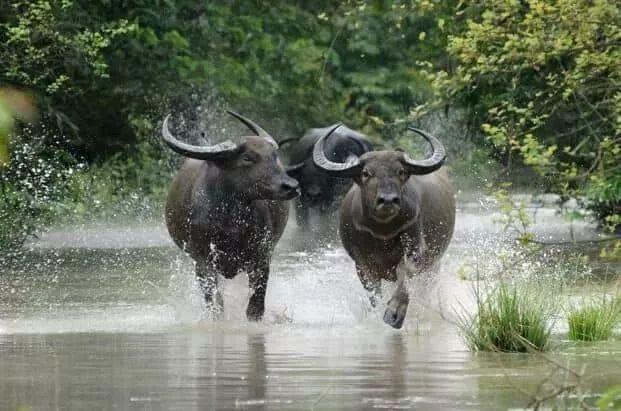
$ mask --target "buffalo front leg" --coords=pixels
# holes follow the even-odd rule
[[[304,230],[308,229],[309,221],[309,210],[307,206],[298,198],[295,203],[295,212],[296,222],[299,228]]]
[[[383,317],[384,322],[396,329],[402,328],[403,323],[406,315],[409,302],[409,296],[407,286],[407,270],[400,264],[396,269],[396,274],[397,278],[396,285],[396,290],[389,301]]]
[[[364,288],[369,294],[369,300],[372,307],[375,308],[377,304],[377,302],[381,297],[381,281],[379,277],[373,274],[361,267],[356,265],[357,274]]]
[[[207,305],[207,310],[214,315],[219,315],[223,310],[223,300],[218,288],[218,272],[214,264],[206,261],[196,261],[196,274],[201,288],[204,294],[205,301]]]
[[[263,261],[249,272],[249,284],[252,294],[250,297],[246,312],[248,320],[253,321],[258,321],[262,319],[265,309],[265,299],[269,275],[269,259]]]
[[[393,295],[389,301],[384,316],[384,321],[388,324],[395,328],[401,328],[406,314],[409,302],[409,296],[407,287],[408,275],[412,272],[417,272],[423,269],[426,263],[425,256],[427,249],[425,241],[421,231],[417,230],[414,236],[408,234],[404,234],[401,239],[404,250],[404,257],[401,264],[396,267],[397,286]]]

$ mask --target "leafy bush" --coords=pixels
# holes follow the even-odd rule
[[[68,181],[76,171],[76,163],[67,153],[45,142],[45,138],[25,130],[22,134],[13,138],[11,142],[11,154],[10,163],[0,170],[0,249],[13,249],[21,245],[25,239],[53,219],[55,212],[55,205],[65,197],[68,187]]]
[[[612,334],[614,327],[618,323],[621,312],[621,298],[617,298],[597,303],[593,303],[571,309],[568,315],[568,319],[569,331],[568,335],[571,340],[580,341],[597,341],[609,339]]]
[[[617,410],[621,409],[621,386],[613,386],[604,392],[601,398],[598,400],[597,405],[600,410]]]
[[[457,63],[452,70],[427,71],[435,92],[434,103],[415,111],[420,114],[432,106],[454,105],[468,110],[473,123],[481,128],[504,166],[509,169],[517,162],[527,165],[548,178],[550,188],[574,197],[589,196],[592,206],[602,219],[619,212],[621,200],[619,157],[621,153],[621,64],[621,49],[618,45],[621,34],[621,15],[617,2],[612,0],[594,2],[569,0],[514,2],[509,1],[491,2],[473,0],[460,3],[457,15],[465,24],[453,24],[454,33],[448,39],[448,50]]]
[[[88,165],[71,177],[67,193],[64,179],[48,182],[50,191],[64,192],[62,204],[33,207],[13,174],[5,176],[3,200],[9,216],[21,210],[28,223],[12,220],[30,234],[51,207],[64,217],[124,214],[146,209],[145,203],[161,204],[167,167],[162,167],[160,155],[147,148],[165,110],[190,116],[198,112],[192,95],[205,89],[222,97],[228,107],[247,113],[282,138],[300,135],[309,127],[324,126],[339,119],[370,132],[406,115],[410,108],[424,100],[428,90],[426,81],[410,63],[422,55],[434,60],[444,55],[443,27],[436,24],[434,12],[447,14],[447,8],[427,2],[423,7],[404,2],[340,2],[328,0],[295,4],[287,1],[263,2],[207,2],[194,0],[118,4],[80,0],[19,0],[0,3],[0,83],[31,91],[35,98],[44,130],[64,135],[63,148]],[[0,159],[6,146],[7,135],[0,135]]]
[[[149,219],[161,215],[167,190],[175,168],[173,157],[159,147],[146,142],[138,145],[132,154],[117,154],[104,162],[84,168],[81,172],[77,173],[69,180],[66,197],[55,206],[60,220],[71,221],[75,219],[96,219],[129,216]]]
[[[125,216],[148,218],[161,215],[166,191],[174,170],[175,159],[157,145],[146,143],[138,145],[133,153],[124,155],[118,154],[100,164],[91,166],[78,162],[66,152],[44,141],[49,139],[27,129],[11,140],[11,161],[7,167],[0,169],[0,250],[13,253],[30,236],[35,235],[52,223],[73,222],[77,220],[95,219]]]
[[[548,348],[551,331],[547,321],[549,316],[549,304],[542,295],[534,293],[529,289],[511,285],[502,282],[483,299],[477,298],[477,311],[470,316],[461,317],[460,328],[468,347],[473,350],[511,352],[527,352],[533,350],[543,351]]]
[[[274,131],[275,119],[287,119],[287,137],[300,135],[306,128],[324,126],[340,119],[355,127],[370,131],[405,116],[412,107],[425,100],[429,90],[427,82],[411,64],[422,56],[434,61],[443,57],[445,41],[444,28],[436,23],[435,15],[447,15],[450,8],[426,2],[423,7],[405,2],[342,2],[326,0],[296,4],[287,1],[263,2],[210,2],[187,0],[118,6],[110,3],[79,0],[20,0],[0,3],[1,28],[0,33],[0,81],[31,90],[37,97],[48,128],[59,127],[70,137],[70,145],[89,161],[102,159],[151,135],[167,106],[181,112],[193,111],[188,97],[197,86],[215,89],[235,110],[250,113],[259,111],[257,119]]]
[[[136,27],[125,19],[106,19],[106,13],[86,14],[80,1],[19,0],[0,3],[0,15],[2,22],[0,33],[0,59],[3,63],[0,69],[0,82],[32,91],[36,97],[47,129],[64,134],[73,145],[84,145],[85,141],[78,137],[78,131],[85,131],[98,113],[92,109],[91,92],[99,93],[100,103],[104,103],[108,94],[110,71],[105,51],[111,49],[115,41],[135,31]],[[99,112],[111,112],[110,108]],[[112,109],[119,109],[111,104]],[[92,132],[91,136],[100,135]]]

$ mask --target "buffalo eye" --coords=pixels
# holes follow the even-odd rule
[[[405,170],[404,169],[400,169],[398,172],[399,177],[403,179],[404,178],[405,178],[407,174]]]
[[[366,169],[362,171],[362,174],[363,178],[369,178],[371,177],[371,173],[367,170]]]
[[[245,165],[251,165],[257,162],[256,161],[252,156],[246,154],[244,155],[242,155],[241,160]]]

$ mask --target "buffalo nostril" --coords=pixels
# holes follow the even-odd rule
[[[378,197],[377,202],[378,205],[399,205],[400,201],[400,200],[399,196],[395,195],[383,195]]]

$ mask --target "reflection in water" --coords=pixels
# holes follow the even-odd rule
[[[249,366],[247,380],[247,386],[248,392],[246,401],[237,401],[236,406],[242,407],[245,405],[257,405],[256,409],[264,409],[266,398],[266,381],[268,377],[265,355],[265,339],[263,334],[256,334],[248,337],[248,346]]]
[[[386,408],[400,408],[402,407],[409,408],[408,388],[406,382],[406,377],[408,365],[407,346],[407,336],[404,334],[394,334],[386,336],[385,341],[387,353],[385,368],[388,375],[383,376],[376,381],[371,381],[368,392],[373,392],[380,382],[387,384],[388,388],[381,396],[374,398],[365,396],[361,401],[367,406]]]
[[[27,335],[4,336],[0,341],[0,409],[15,409],[20,406],[36,409],[168,409],[191,410],[214,409],[469,409],[490,410],[523,407],[529,399],[515,388],[533,392],[552,367],[536,356],[528,355],[469,354],[463,350],[447,350],[440,338],[455,338],[448,331],[424,336],[391,332],[371,328],[362,330],[334,329],[297,330],[287,327],[268,330],[252,327],[245,331],[206,327],[179,329],[167,333],[130,334],[126,333]],[[617,341],[598,345],[598,352],[593,353],[593,347],[577,347],[553,357],[559,362],[571,358],[570,365],[579,369],[583,363],[588,364],[584,387],[600,392],[621,378],[621,350]],[[560,373],[556,381],[563,381]]]
[[[392,369],[390,383],[392,388],[390,398],[401,400],[406,396],[407,388],[405,382],[405,369],[407,366],[407,346],[404,335],[400,334],[396,334],[389,337],[389,341],[387,343],[391,350],[390,355],[390,365]]]
[[[469,283],[458,279],[456,273],[460,264],[472,257],[485,258],[491,247],[499,245],[498,229],[489,216],[465,210],[459,213],[457,233],[431,290],[413,280],[413,297],[403,330],[395,331],[381,323],[382,309],[370,310],[367,297],[355,274],[353,264],[334,238],[329,244],[318,230],[316,246],[310,247],[308,239],[289,229],[275,256],[268,289],[265,321],[256,325],[246,322],[244,312],[247,301],[247,279],[242,275],[224,283],[225,319],[214,322],[204,320],[202,299],[192,275],[192,263],[171,246],[159,226],[151,236],[143,227],[134,239],[125,226],[120,250],[113,247],[120,241],[115,229],[56,232],[42,238],[25,260],[0,274],[0,410],[22,407],[34,409],[137,409],[141,410],[276,409],[358,410],[363,409],[501,409],[525,406],[527,399],[515,386],[532,393],[551,368],[535,355],[469,354],[453,326],[435,314],[439,306],[448,311],[466,300]],[[599,393],[621,377],[621,347],[618,341],[560,349],[554,358],[577,368],[587,365],[586,387]],[[537,218],[546,215],[539,234],[547,238],[561,238],[568,232],[561,218],[554,219],[539,209]],[[79,248],[86,244],[94,249]]]

